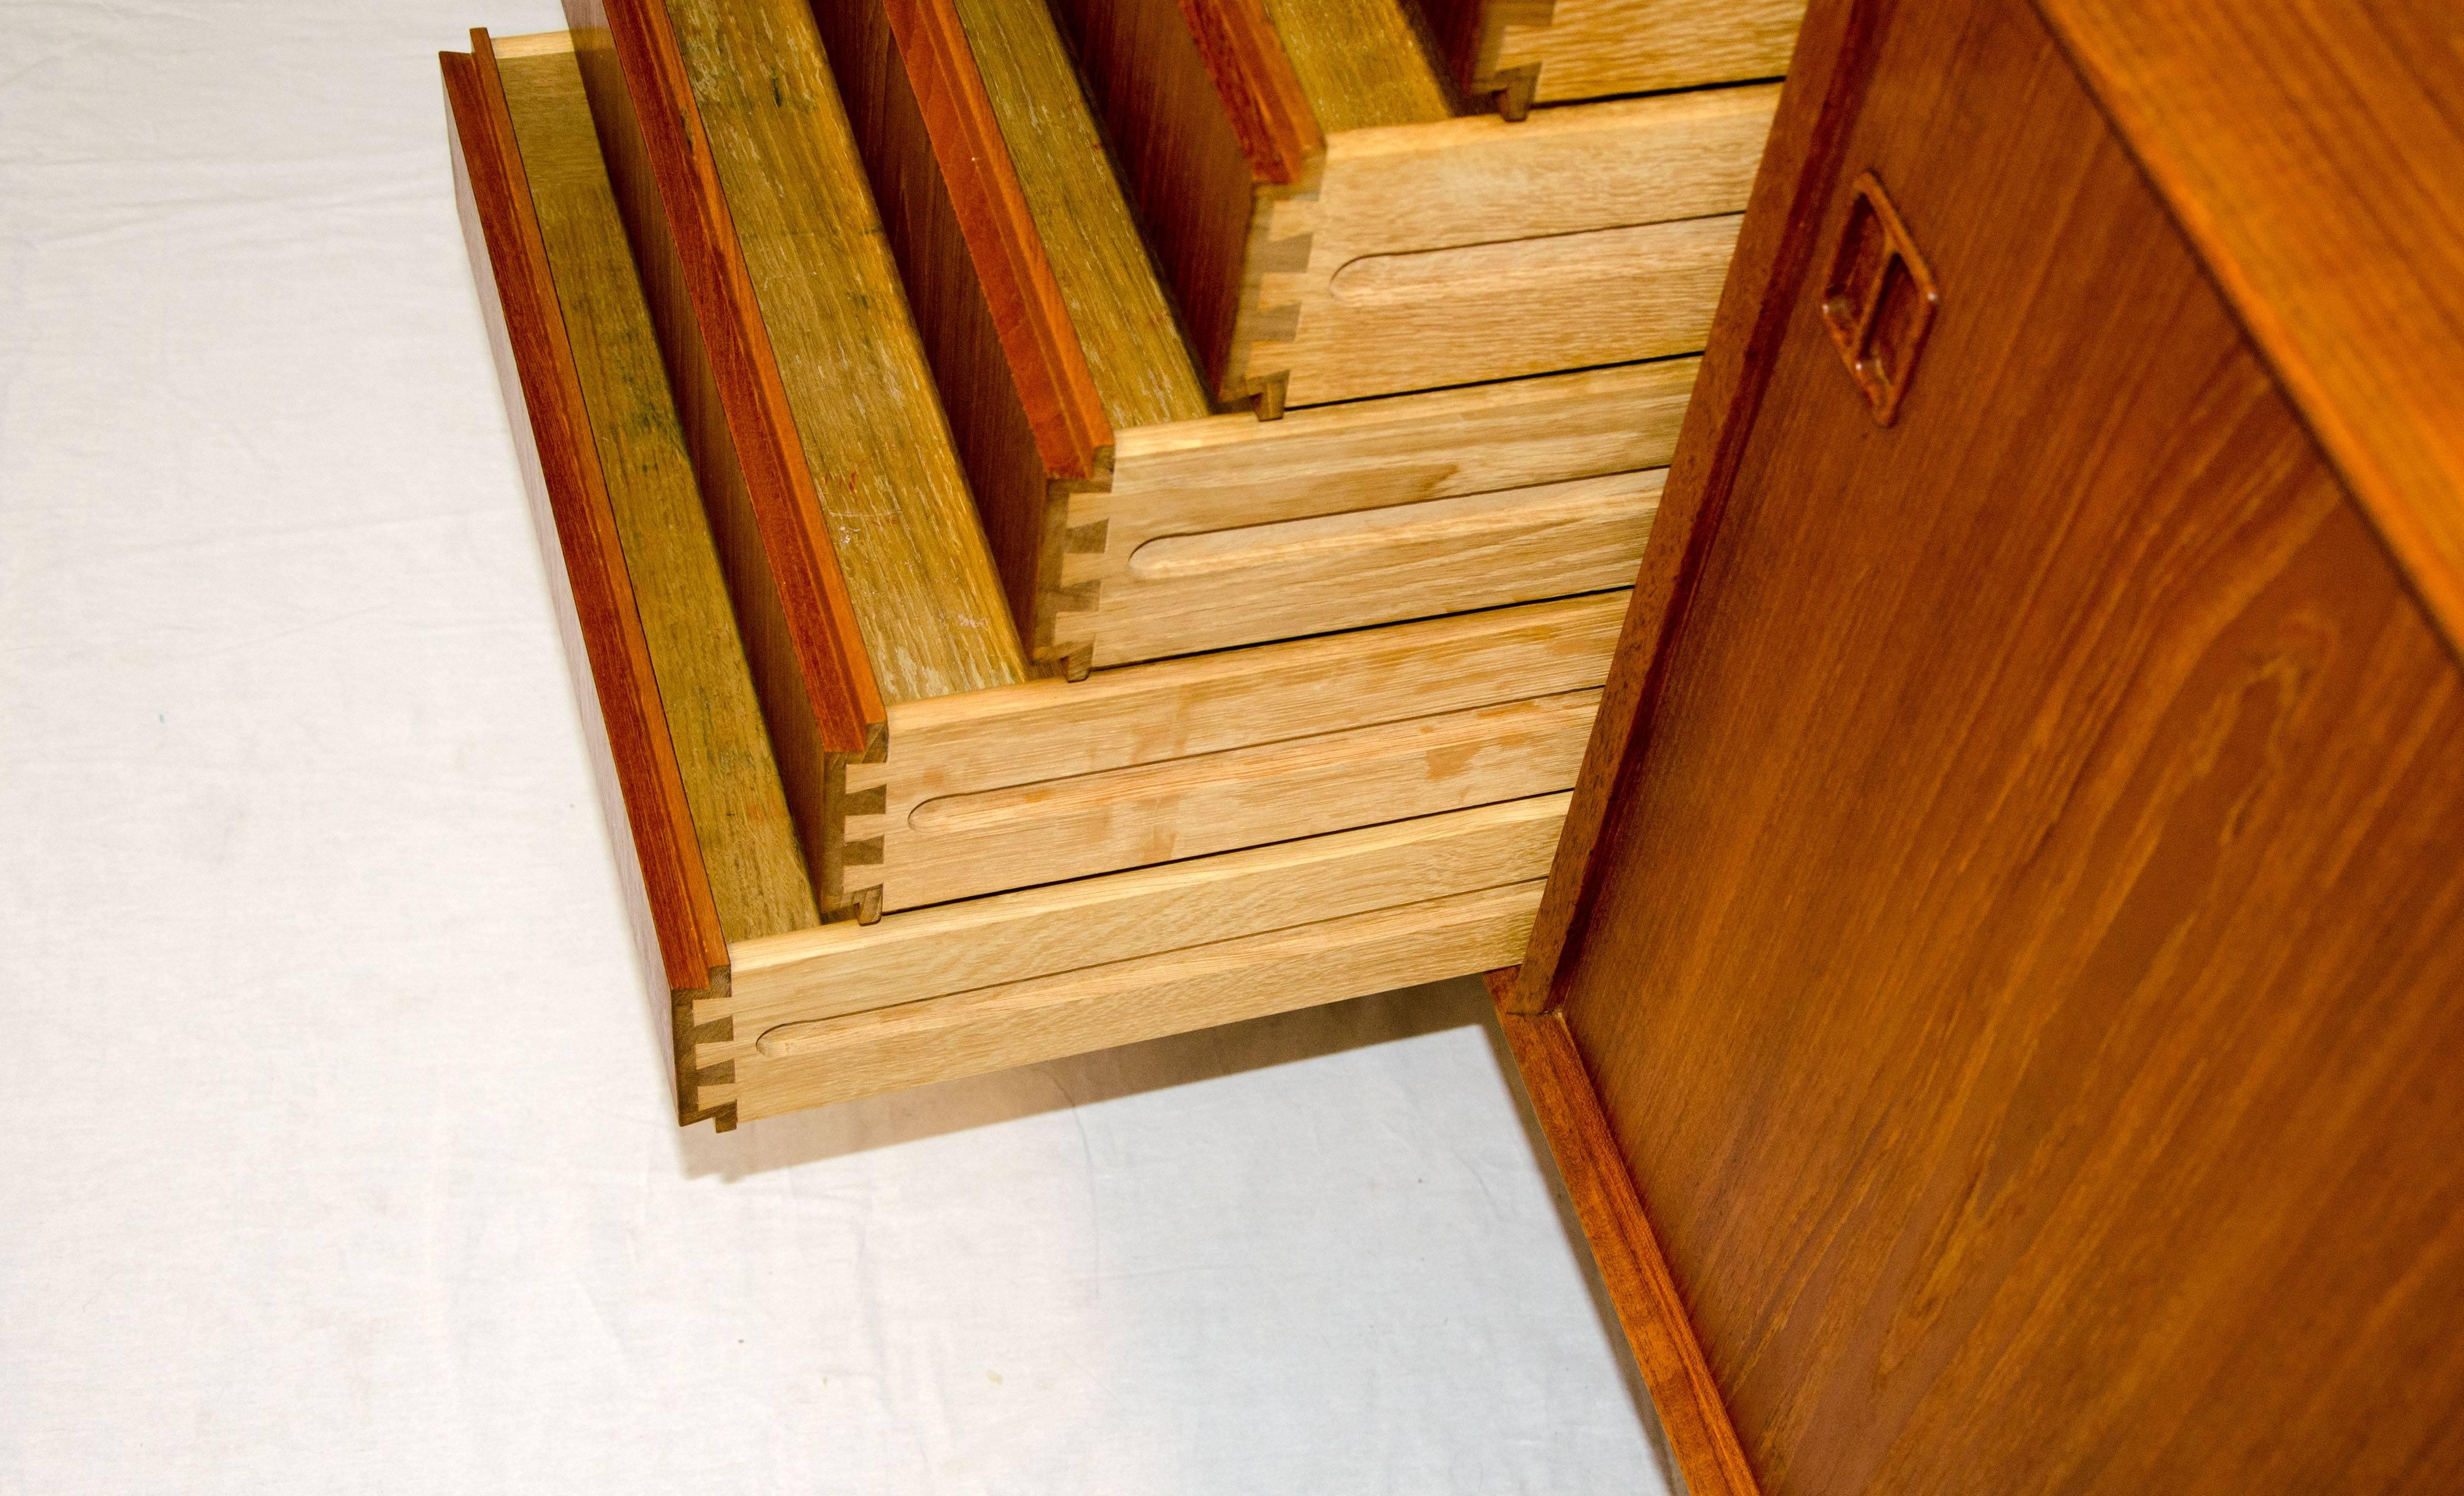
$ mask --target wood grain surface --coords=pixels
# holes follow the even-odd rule
[[[1113,491],[1072,497],[1071,526],[1107,524],[1105,560],[1090,553],[1071,561],[1073,580],[1112,575],[1145,539],[1397,505],[1664,466],[1672,458],[1700,362],[1688,357],[1306,408],[1268,424],[1244,417],[1219,417],[1123,432]]]
[[[1661,470],[1648,470],[1153,539],[1129,555],[1123,579],[1102,588],[1102,605],[1084,627],[1096,641],[1095,663],[1151,659],[1240,644],[1333,631],[1629,585],[1647,540],[1661,488]]]
[[[567,0],[565,9],[602,148],[648,300],[792,814],[825,915],[841,913],[837,789],[841,758],[878,752],[887,713],[859,616],[814,487],[814,478],[668,12],[661,0]]]
[[[1248,340],[1231,375],[1251,385],[1280,379],[1293,407],[1695,352],[1702,349],[1779,91],[1763,85],[1550,110],[1517,124],[1487,115],[1405,127],[1351,131],[1331,137],[1318,191],[1270,203],[1265,237],[1289,252],[1259,267]]]
[[[2452,643],[2464,639],[2464,114],[2457,105],[2464,11],[2449,0],[2294,0],[2265,5],[2205,5],[2177,0],[2045,0],[2040,8],[2209,267],[2243,324]]]
[[[1392,908],[1055,976],[773,1030],[760,1064],[741,1064],[727,1095],[745,1117],[759,1117],[1350,999],[1482,970],[1509,957],[1526,937],[1539,885],[1523,884]]]
[[[1233,362],[1246,289],[1253,289],[1266,209],[1279,197],[1314,190],[1326,139],[1257,0],[1052,0],[1052,11],[1070,44],[1163,277],[1177,297],[1202,373],[1225,404],[1245,403],[1256,391],[1221,383]]]
[[[1400,0],[1263,0],[1263,8],[1320,129],[1330,136],[1350,129],[1431,122],[1454,116],[1453,96],[1425,49],[1418,27]]]
[[[850,837],[879,829],[885,847],[881,905],[892,911],[1235,849],[1240,847],[1561,790],[1572,782],[1596,701],[1596,691],[1580,691],[1226,749],[1207,756],[1122,766],[1054,780],[935,796],[880,822],[850,817]]]
[[[725,938],[731,943],[813,926],[818,914],[655,338],[596,138],[578,66],[569,46],[499,61],[503,93],[605,483],[605,494],[702,862]]]
[[[1785,323],[1750,429],[1693,535],[1708,547],[1670,602],[1615,806],[1594,849],[1597,891],[1552,986],[1755,1474],[1765,1490],[2393,1491],[2436,1487],[2464,1463],[2464,1178],[2452,1139],[2464,1134],[2464,687],[2452,652],[2053,37],[2025,0],[1814,11],[1808,35],[1869,57],[1871,80],[1790,154],[1819,162],[1815,236],[1837,231],[1850,177],[1876,170],[1938,274],[1946,300],[1897,426],[1876,428],[1825,335],[1802,268],[1771,288]]]
[[[816,812],[823,755],[865,750],[884,718],[882,698],[838,556],[825,525],[772,349],[665,8],[656,0],[567,0],[565,8],[602,144],[650,305],[751,656],[800,824]]]
[[[1694,360],[1683,359],[1297,410],[1273,423],[1234,415],[1125,432],[1120,442],[1112,489],[1069,496],[1067,531],[1091,539],[1064,558],[1062,633],[1089,641],[1096,667],[1625,583],[1634,569],[1630,553],[1605,581],[1585,571],[1582,559],[1631,548],[1655,481],[1639,473],[1667,462],[1693,381]],[[1188,543],[1215,551],[1206,565],[1155,567],[1154,547]],[[1614,474],[1617,482],[1584,489],[1570,508],[1567,481]],[[1342,585],[1335,577],[1356,565],[1361,586]],[[1317,585],[1315,597],[1286,591],[1286,582]]]
[[[1492,90],[1505,77],[1529,76],[1534,102],[1547,103],[1772,77],[1783,74],[1805,9],[1805,0],[1555,0],[1550,12],[1524,22],[1515,6],[1493,2],[1488,6]]]
[[[1538,1122],[1582,1225],[1595,1261],[1690,1496],[1753,1496],[1758,1490],[1667,1265],[1589,1077],[1560,1013],[1533,1015],[1514,1011],[1511,1001],[1518,974],[1505,968],[1485,975],[1500,1022]]]
[[[474,30],[472,55],[441,54],[458,206],[546,566],[610,823],[627,826],[635,855],[619,869],[650,968],[663,976],[671,992],[679,1123],[712,1117],[723,1128],[735,1125],[723,1100],[705,1104],[692,1062],[692,1000],[727,990],[727,953],[628,581],[596,447],[488,34]]]
[[[1208,397],[1046,0],[944,0],[958,15],[1043,248],[1108,416],[1115,430],[1202,418],[1211,412]]]
[[[1061,554],[1067,539],[1051,521],[1063,494],[1107,480],[1112,433],[951,0],[863,0],[814,8],[825,47],[923,342],[957,450],[1027,655],[1046,665],[1055,658],[1048,608],[1039,615],[1039,574]]]
[[[898,909],[1556,790],[1570,782],[1624,603],[1621,594],[1602,594],[1105,671],[1078,683],[1051,681],[895,708],[886,761],[848,768],[847,789],[869,808],[847,822],[849,847],[871,841],[864,868],[881,880],[882,908]]]
[[[885,701],[893,704],[1018,682],[1027,671],[873,205],[859,157],[805,0],[668,0],[675,37],[797,429]]]
[[[695,1009],[700,1020],[730,1018],[737,1036],[732,1045],[704,1046],[704,1063],[752,1059],[757,1036],[781,1023],[829,1018],[1505,885],[1532,882],[1544,873],[1564,806],[1563,796],[1543,796],[1166,864],[1161,866],[889,914],[869,927],[844,923],[733,946],[734,987]]]
[[[1622,766],[1644,752],[1657,692],[1664,682],[1663,655],[1674,644],[1703,561],[1717,537],[1736,465],[1760,407],[1776,352],[1791,321],[1790,292],[1815,258],[1822,212],[1870,58],[1875,16],[1869,9],[1825,0],[1810,10],[1751,189],[1749,202],[1657,514],[1549,882],[1548,894],[1518,973],[1514,1009],[1538,1013],[1555,1002],[1553,986],[1570,933],[1589,922],[1596,870],[1593,852],[1619,789]]]

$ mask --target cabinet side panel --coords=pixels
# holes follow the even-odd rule
[[[1767,397],[1595,857],[1597,898],[1556,990],[1750,1461],[1765,1489],[2168,1491],[2413,1489],[2464,1463],[2464,1177],[2451,1143],[2464,1133],[2464,694],[2443,644],[2025,0],[1904,9],[1889,31],[1819,223],[1827,246],[1859,171],[1877,171],[1939,281],[1944,301],[1895,426],[1877,427],[1823,327],[1811,282],[1793,295]]]

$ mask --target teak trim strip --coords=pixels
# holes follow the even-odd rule
[[[1092,643],[1059,634],[1060,607],[1044,580],[1057,576],[1073,540],[1067,529],[1067,495],[1110,488],[1115,437],[954,0],[833,0],[814,12],[883,223],[1022,643],[1036,665],[1081,678],[1089,669]]]
[[[1260,0],[1178,0],[1180,9],[1257,183],[1288,187],[1302,182],[1325,148],[1325,135]]]
[[[488,33],[473,31],[473,54],[439,54],[452,124],[452,144],[479,237],[473,269],[489,279],[481,295],[494,300],[517,379],[520,407],[514,413],[517,443],[526,423],[539,483],[560,551],[670,988],[704,989],[730,959],[696,840],[568,341]]]
[[[928,136],[949,204],[985,297],[1047,474],[1056,479],[1094,479],[1104,472],[1112,435],[1098,391],[1045,251],[953,0],[868,0],[882,5]]]
[[[1525,1014],[1509,1005],[1517,985],[1515,970],[1490,971],[1485,979],[1534,1111],[1574,1206],[1602,1279],[1691,1496],[1757,1496],[1759,1488],[1585,1066],[1560,1013]]]
[[[1620,801],[1619,783],[1647,748],[1648,727],[1684,624],[1698,574],[1712,545],[1796,299],[1786,292],[1801,280],[1817,253],[1821,212],[1892,0],[1816,0],[1805,19],[1724,290],[1634,591],[1534,933],[1509,1002],[1512,1012],[1540,1013],[1556,1007],[1555,987],[1587,921],[1597,888],[1592,856]]]
[[[650,662],[605,481],[490,37],[474,29],[472,55],[440,53],[460,208],[514,431],[542,538],[556,537],[546,563],[562,581],[568,641],[578,640],[590,675],[605,759],[633,844],[636,876],[624,879],[640,897],[670,995],[679,1124],[710,1119],[723,1132],[737,1125],[733,1105],[703,1106],[705,1084],[732,1082],[732,1072],[706,1075],[693,1069],[693,1001],[728,991],[729,957]]]
[[[1262,334],[1248,282],[1276,264],[1266,231],[1276,202],[1315,192],[1325,164],[1326,136],[1259,0],[1051,0],[1055,21],[1068,39],[1163,277],[1176,292],[1204,383],[1225,406],[1254,402],[1261,416],[1280,416],[1285,396],[1280,379],[1250,380],[1248,348]],[[1306,253],[1305,240],[1275,246],[1286,254]]]
[[[821,508],[669,14],[662,0],[569,0],[566,14],[577,32],[603,28],[612,39],[640,137],[702,339],[823,749],[850,755],[869,751],[887,715]]]

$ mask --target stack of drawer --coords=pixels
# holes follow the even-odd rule
[[[682,1115],[739,1120],[1510,963],[1528,934],[1642,545],[1771,104],[1768,85],[1542,111],[1524,123],[1455,115],[1396,0],[1198,4],[1016,0],[570,0],[573,33],[475,44],[444,59],[464,210],[577,660],[585,661],[613,804],[632,832],[642,929],[672,993]],[[1254,143],[1303,140],[1289,182],[1260,171]],[[1608,305],[1572,263],[1641,278]],[[1590,242],[1578,254],[1522,255],[1534,237]]]

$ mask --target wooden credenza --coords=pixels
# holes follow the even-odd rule
[[[2442,0],[1817,0],[1776,90],[1792,0],[1434,0],[1415,8],[1456,73],[1375,66],[1363,36],[1421,57],[1404,7],[1180,0],[570,0],[573,29],[445,58],[465,216],[653,969],[673,1000],[680,1118],[735,1122],[1494,966],[1505,1025],[1678,1454],[1697,1493],[2413,1491],[2464,1481],[2464,11]]]
[[[1500,1003],[1697,1492],[2391,1492],[2464,1486],[2464,13],[2439,0],[1817,0],[1807,22],[1528,960]]]

